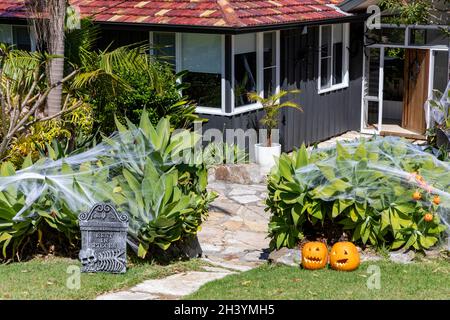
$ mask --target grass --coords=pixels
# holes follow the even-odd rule
[[[442,260],[424,261],[406,265],[398,264],[386,261],[363,263],[355,272],[340,272],[329,269],[324,269],[316,271],[310,271],[294,267],[283,266],[265,265],[247,272],[229,276],[220,280],[208,283],[186,299],[249,299],[253,300],[274,299],[387,299],[450,299],[450,262]],[[368,289],[367,282],[374,279],[369,267],[373,265],[379,267],[380,273],[380,289]]]
[[[128,288],[148,279],[164,277],[176,273],[191,270],[199,270],[203,263],[199,260],[193,260],[185,262],[177,262],[166,266],[156,265],[148,263],[132,263],[128,262],[128,271],[124,274],[107,274],[103,273],[91,274],[81,274],[80,285],[80,289],[69,289],[66,285],[68,279],[72,274],[68,273],[68,266],[80,266],[80,263],[76,260],[66,258],[52,257],[38,258],[25,262],[0,265],[0,299],[93,299],[98,295],[107,292]]]

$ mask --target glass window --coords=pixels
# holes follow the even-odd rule
[[[423,45],[449,45],[449,39],[448,34],[444,31],[440,29],[416,29],[412,28],[410,31],[410,44],[418,46]]]
[[[264,97],[266,98],[271,95],[276,93],[277,86],[276,81],[277,64],[276,57],[276,35],[275,31],[270,33],[264,33],[264,47],[263,51],[264,65]]]
[[[29,28],[26,26],[13,26],[12,31],[13,29],[13,42],[15,46],[17,49],[31,51],[31,44]]]
[[[257,64],[256,41],[256,34],[235,35],[234,76],[234,84],[235,106],[236,108],[242,106],[253,103],[248,98],[247,94],[249,93],[258,91],[257,85],[258,81],[257,76]]]
[[[12,26],[10,25],[0,25],[0,43],[12,44]]]
[[[449,77],[448,73],[449,67],[449,61],[450,56],[448,51],[433,51],[432,54],[434,54],[434,70],[433,85],[433,89],[437,89],[441,92],[445,92],[447,85]]]
[[[331,52],[332,30],[332,26],[326,26],[322,28],[322,39],[320,51],[321,53],[321,88],[327,88],[331,86],[331,69],[332,57]]]
[[[153,32],[152,46],[153,54],[158,57],[159,60],[171,64],[175,70],[176,51],[175,46],[176,38],[175,33],[159,32]]]
[[[188,83],[188,88],[183,92],[191,99],[195,101],[200,107],[221,108],[221,97],[222,59],[222,37],[219,35],[182,33],[181,64],[180,69],[189,71],[187,75],[183,78],[183,82]]]
[[[347,64],[348,56],[346,31],[349,24],[337,24],[333,25],[322,26],[320,29],[320,40],[321,38],[319,54],[320,86],[320,90],[332,89],[336,86],[340,87],[347,84],[346,74],[348,71],[348,66]]]

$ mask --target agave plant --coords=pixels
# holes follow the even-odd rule
[[[325,150],[314,150],[310,155],[304,146],[290,155],[282,155],[279,160],[279,165],[271,173],[268,186],[269,194],[267,201],[268,210],[273,214],[269,225],[272,248],[293,247],[305,236],[305,232],[315,229],[323,231],[324,224],[340,226],[350,234],[353,241],[379,246],[386,246],[392,249],[405,248],[426,249],[436,244],[449,222],[450,202],[450,167],[448,163],[439,161],[431,155],[398,139],[387,139],[344,145],[337,144],[336,148]],[[414,193],[421,195],[414,200]]]

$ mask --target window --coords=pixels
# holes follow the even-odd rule
[[[279,43],[279,31],[272,32],[250,33],[231,36],[232,45],[228,54],[230,54],[232,90],[226,91],[225,66],[225,36],[215,34],[150,32],[151,53],[160,59],[171,63],[177,72],[188,71],[183,77],[182,81],[188,85],[183,89],[183,93],[198,104],[197,111],[202,113],[217,114],[222,114],[227,110],[228,115],[244,112],[255,109],[261,108],[261,105],[249,100],[248,93],[256,92],[262,97],[267,97],[278,92],[280,80]],[[230,106],[226,106],[227,95],[231,96]]]
[[[153,55],[157,56],[160,61],[168,63],[175,67],[176,53],[175,49],[176,43],[176,37],[175,33],[159,32],[153,32],[152,37],[151,44]]]
[[[241,112],[249,108],[257,108],[258,106],[248,99],[248,93],[255,92],[266,98],[271,95],[276,93],[279,88],[279,32],[267,32],[265,33],[257,33],[238,35],[234,36],[234,67],[233,71],[234,81],[234,109],[247,106],[238,111]]]
[[[264,63],[263,71],[264,77],[264,97],[266,98],[271,95],[276,93],[277,87],[277,70],[276,47],[277,49],[276,40],[276,35],[275,31],[270,33],[264,33],[264,49],[263,53]]]
[[[3,25],[0,25],[0,42],[15,46],[16,49],[31,51],[33,49],[29,30],[28,26]]]
[[[326,25],[320,27],[320,34],[319,38],[320,42],[319,59],[319,93],[322,93],[343,88],[348,87],[348,38],[349,31],[348,33],[349,24],[337,24],[335,25]]]
[[[234,61],[234,87],[235,107],[247,105],[253,103],[248,99],[247,94],[253,92],[259,92],[258,87],[257,60],[257,51],[256,34],[245,34],[235,36]]]
[[[222,35],[201,34],[185,33],[181,35],[181,70],[189,70],[188,74],[183,78],[183,82],[187,82],[190,86],[183,92],[197,103],[201,107],[221,109],[222,105]]]

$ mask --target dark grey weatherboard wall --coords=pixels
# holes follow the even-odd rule
[[[288,98],[297,102],[303,107],[304,112],[290,109],[285,109],[282,113],[280,129],[280,138],[284,151],[290,151],[304,143],[309,145],[351,130],[360,130],[363,54],[363,22],[350,24],[349,73],[349,87],[347,88],[318,95],[318,74],[319,26],[308,27],[308,33],[302,34],[302,29],[281,31],[281,75],[282,89],[288,90],[293,89],[301,89],[301,94]]]

